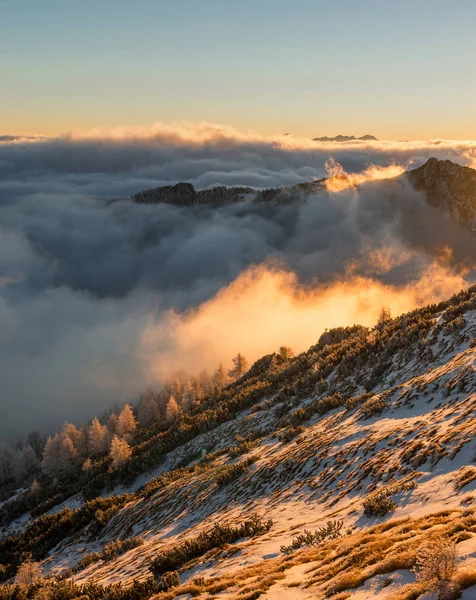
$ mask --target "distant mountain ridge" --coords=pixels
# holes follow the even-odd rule
[[[333,137],[322,136],[324,137],[317,137],[313,138],[313,141],[326,142],[337,142],[358,141],[379,141],[375,136],[367,134],[363,136],[357,137],[353,135],[344,135],[340,134]]]
[[[415,189],[424,192],[429,204],[437,207],[449,214],[452,218],[471,230],[476,232],[476,170],[460,165],[449,160],[442,160],[432,157],[422,166],[406,172],[402,177],[406,177]],[[233,187],[219,186],[203,190],[196,190],[191,183],[181,183],[144,190],[132,196],[134,202],[147,204],[168,203],[180,206],[189,206],[200,205],[219,206],[247,200],[255,202],[276,202],[285,203],[325,191],[328,179],[324,178],[317,181],[300,183],[294,186],[256,190],[250,187]]]

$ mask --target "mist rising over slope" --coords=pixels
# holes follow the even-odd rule
[[[457,292],[470,277],[475,253],[473,236],[447,220],[404,180],[377,182],[288,204],[255,204],[247,202],[216,208],[136,205],[127,199],[115,201],[147,187],[186,180],[201,188],[216,184],[262,187],[296,183],[325,175],[325,163],[331,155],[349,171],[358,172],[373,164],[421,162],[431,155],[471,160],[472,145],[359,143],[339,144],[338,148],[285,138],[281,141],[238,135],[229,129],[203,128],[193,129],[160,129],[137,136],[73,137],[51,140],[0,143],[0,378],[2,382],[0,433],[54,426],[66,419],[85,419],[112,402],[128,399],[181,366],[197,372],[241,351],[253,359],[283,343],[302,349],[314,342],[325,327],[360,322],[371,325],[383,303],[398,313]]]

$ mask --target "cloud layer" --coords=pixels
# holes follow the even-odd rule
[[[179,366],[198,371],[241,350],[253,359],[286,343],[300,350],[314,342],[324,328],[359,321],[370,325],[384,302],[397,313],[458,291],[470,277],[475,256],[474,237],[451,224],[409,187],[404,178],[378,182],[384,167],[396,174],[411,163],[417,165],[433,155],[471,165],[474,148],[472,142],[318,144],[285,136],[267,139],[208,125],[157,126],[147,131],[96,132],[33,141],[22,138],[0,142],[0,379],[2,383],[0,434],[7,435],[36,427],[42,429],[58,426],[65,419],[87,419],[115,401],[129,400],[148,384],[156,384]],[[334,190],[290,204],[255,204],[247,202],[221,208],[136,205],[126,198],[141,189],[188,180],[198,188],[221,184],[261,187],[288,185],[324,176],[330,157],[356,176],[354,181],[376,180],[358,188]]]

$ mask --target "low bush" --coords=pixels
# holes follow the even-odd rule
[[[231,544],[242,538],[249,538],[258,536],[263,534],[271,528],[273,523],[271,520],[263,521],[257,515],[253,515],[250,520],[243,522],[240,526],[236,527],[225,525],[215,524],[213,528],[207,532],[202,532],[196,537],[186,541],[160,554],[156,558],[151,561],[149,568],[155,576],[181,568],[190,561],[203,555],[213,549],[222,547],[226,544]]]
[[[335,521],[328,521],[325,527],[320,528],[314,532],[312,532],[305,530],[304,533],[296,537],[289,546],[281,546],[280,550],[285,554],[289,554],[302,548],[318,546],[325,541],[329,540],[336,539],[342,536],[343,521],[333,520]]]

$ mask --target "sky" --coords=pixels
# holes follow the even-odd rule
[[[391,2],[378,0],[141,0],[0,0],[0,134],[30,134],[55,135],[71,131],[124,126],[147,126],[156,122],[206,122],[228,124],[242,131],[310,137],[341,134],[372,134],[381,139],[476,139],[476,80],[474,76],[476,4],[473,0],[396,0]]]

